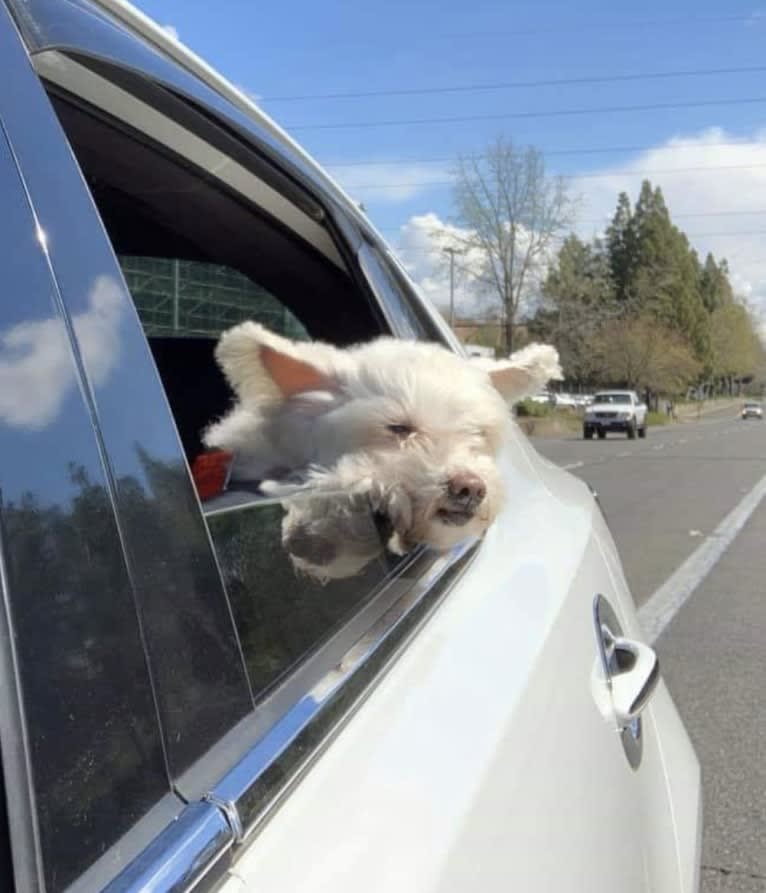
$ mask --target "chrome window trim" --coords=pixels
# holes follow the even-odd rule
[[[108,866],[111,850],[68,889],[68,893],[97,889],[107,893],[188,893],[213,888],[228,870],[238,844],[248,841],[277,808],[371,691],[402,650],[447,595],[477,552],[479,542],[471,541],[435,558],[425,574],[418,579],[352,644],[340,661],[274,724],[203,798],[190,803],[115,877],[104,886],[97,879],[111,873]]]
[[[165,828],[146,849],[111,882],[103,889],[105,893],[184,893],[193,889],[198,889],[204,880],[209,884],[218,879],[228,866],[226,855],[233,846],[234,836],[225,815],[214,804],[197,802],[187,805],[177,819]]]
[[[187,802],[205,797],[273,728],[298,703],[323,679],[341,664],[349,650],[395,605],[405,596],[433,565],[434,556],[423,549],[415,553],[384,578],[338,627],[324,639],[316,642],[313,649],[285,671],[282,677],[257,701],[256,708],[175,781],[175,789]]]
[[[220,806],[227,814],[236,816],[231,828],[238,843],[250,838],[274,812],[283,798],[300,780],[318,756],[354,712],[395,659],[402,648],[415,634],[441,602],[477,552],[480,543],[473,541],[461,545],[436,558],[426,572],[354,642],[337,665],[328,672],[270,728],[239,762],[210,790],[205,799]]]

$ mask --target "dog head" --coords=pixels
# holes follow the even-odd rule
[[[247,437],[269,441],[273,453],[290,459],[285,464],[319,467],[326,481],[328,474],[341,495],[365,486],[374,494],[374,510],[386,512],[395,530],[389,546],[403,552],[420,543],[444,549],[470,537],[481,535],[493,521],[503,501],[503,487],[495,457],[510,420],[508,405],[560,375],[557,353],[550,346],[532,345],[505,361],[466,360],[438,345],[383,337],[343,351],[321,343],[291,342],[254,323],[245,323],[223,334],[216,355],[240,402],[235,411],[249,413],[254,422]],[[248,443],[226,444],[220,436],[207,439],[214,445],[247,450]]]

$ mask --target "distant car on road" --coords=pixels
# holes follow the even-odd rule
[[[761,420],[763,419],[763,410],[760,402],[752,401],[747,401],[743,406],[741,413],[741,418],[744,420],[755,418]]]
[[[583,435],[584,439],[592,439],[594,432],[600,439],[604,439],[609,431],[626,432],[628,439],[634,439],[637,435],[643,439],[646,435],[647,408],[635,391],[623,390],[597,392],[584,416]]]

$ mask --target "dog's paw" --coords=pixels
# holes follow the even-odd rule
[[[410,539],[410,532],[412,528],[414,511],[411,498],[403,488],[396,487],[387,490],[378,510],[386,517],[392,528],[392,532],[386,544],[388,550],[397,555],[405,555],[413,548]]]

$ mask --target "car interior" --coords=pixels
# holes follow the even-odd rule
[[[231,271],[258,287],[276,305],[284,308],[294,320],[293,329],[302,328],[307,336],[344,346],[380,334],[384,327],[371,302],[360,296],[360,289],[351,275],[278,220],[205,173],[190,169],[189,165],[120,122],[106,120],[105,114],[80,107],[69,99],[54,96],[54,106],[75,151],[115,251],[125,270],[135,258],[172,260]],[[194,311],[180,314],[182,325],[152,326],[152,312],[158,304],[142,304],[139,295],[133,295],[175,418],[187,458],[191,463],[202,451],[200,435],[206,425],[226,412],[233,396],[213,357],[214,346],[221,331],[245,319],[257,319],[273,327],[273,318],[259,319],[259,306],[240,300],[236,307],[212,287],[193,296],[198,309],[206,310],[204,325],[194,325]]]

